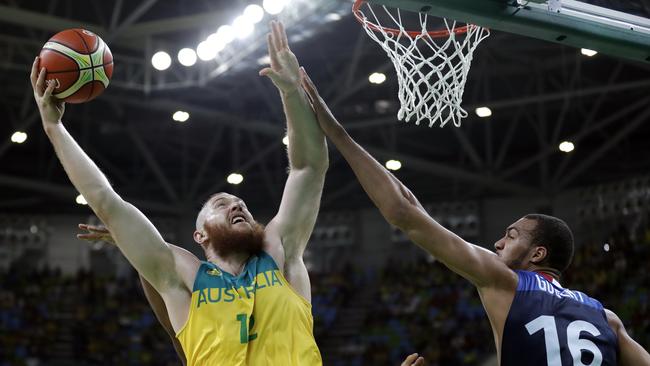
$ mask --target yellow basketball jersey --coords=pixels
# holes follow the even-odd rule
[[[311,304],[295,292],[286,280],[271,257],[263,252],[248,261],[240,275],[235,276],[223,271],[211,262],[202,262],[195,279],[188,320],[177,335],[185,353],[188,366],[238,365],[257,366],[269,365],[288,366],[303,366],[322,365],[321,356],[313,335],[313,318],[311,312]]]

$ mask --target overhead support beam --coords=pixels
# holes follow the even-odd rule
[[[485,186],[500,191],[507,191],[516,194],[527,195],[540,193],[531,188],[494,177],[487,176],[483,174],[469,172],[458,168],[408,155],[398,153],[380,148],[368,147],[367,149],[371,154],[393,159],[401,160],[406,167],[439,177],[452,178],[471,183]]]
[[[74,28],[78,28],[81,23],[77,20],[64,18],[23,9],[6,5],[0,5],[0,22],[6,23],[55,32],[58,32],[64,29]],[[97,24],[82,22],[83,26],[88,29],[99,34],[105,34],[106,29]]]
[[[213,159],[214,156],[217,151],[225,129],[221,126],[213,136],[208,146],[208,150],[203,156],[203,160],[199,169],[195,176],[195,178],[190,187],[188,194],[186,198],[189,199],[195,200],[195,195],[198,189],[203,181],[204,176],[206,175],[209,164]]]
[[[597,123],[592,124],[575,135],[567,138],[575,143],[577,142],[592,132],[603,128],[611,123],[619,120],[628,114],[646,105],[650,102],[649,98],[645,98],[633,104],[629,105]],[[505,171],[500,177],[505,179],[525,169],[536,162],[557,151],[557,147],[552,144],[534,156],[521,162],[515,166]]]
[[[330,103],[329,103],[332,108],[336,106],[365,87],[368,87],[368,75],[359,75],[359,79],[354,83],[348,87],[342,92],[340,90],[335,93],[331,96],[334,97]],[[375,72],[379,72],[381,73],[388,72],[393,66],[392,62],[388,61],[378,67]]]
[[[111,15],[111,20],[109,26],[109,27],[111,31],[117,28],[120,16],[123,3],[123,0],[116,0],[113,7],[113,11]]]
[[[646,110],[629,122],[625,123],[619,131],[619,132],[607,139],[607,141],[597,150],[595,152],[591,152],[587,158],[580,161],[577,167],[569,172],[559,184],[559,189],[563,189],[587,169],[591,167],[596,162],[606,153],[618,144],[623,139],[639,127],[642,123],[647,122],[650,118],[650,108],[646,108]]]
[[[128,134],[142,155],[144,159],[156,177],[166,193],[169,198],[174,202],[178,202],[178,197],[175,191],[170,182],[163,172],[160,166],[151,153],[144,142],[137,133],[131,128],[127,128]]]
[[[237,169],[240,173],[244,173],[254,166],[256,164],[263,159],[269,154],[277,149],[282,143],[281,141],[277,141],[268,145],[263,149],[259,151],[251,158]],[[208,190],[204,191],[198,198],[206,197],[211,194],[219,191],[223,189],[227,184],[224,176],[219,182],[214,185]]]
[[[203,13],[192,15],[138,23],[122,27],[118,26],[119,31],[112,43],[130,47],[143,47],[145,37],[165,33],[176,33],[184,30],[202,28],[207,25],[225,23],[229,21],[227,12],[221,11]],[[83,27],[101,35],[109,35],[109,30],[98,24],[55,16],[5,5],[0,5],[0,22],[12,24],[54,32],[58,32],[64,29]],[[150,6],[154,5],[155,0],[150,0],[140,6],[143,11],[148,10]],[[134,13],[134,20],[143,15]]]
[[[475,166],[477,168],[481,168],[483,165],[483,160],[479,156],[477,152],[474,147],[465,134],[464,131],[458,128],[452,128],[453,131],[461,145],[461,146]],[[486,128],[490,125],[486,124]]]
[[[8,175],[0,174],[0,186],[11,187],[27,191],[33,191],[47,194],[51,196],[68,200],[71,202],[79,194],[74,188],[67,185],[62,185],[46,181]],[[171,206],[155,202],[143,200],[129,199],[130,202],[141,209],[153,212],[171,214],[177,214],[181,211],[176,207]]]
[[[650,79],[643,80],[610,85],[606,85],[569,91],[564,91],[552,93],[543,93],[538,95],[519,98],[516,98],[485,102],[480,105],[472,105],[465,107],[468,110],[472,110],[478,107],[488,105],[492,110],[509,108],[529,104],[543,103],[555,101],[560,101],[568,99],[587,97],[605,92],[613,93],[637,89],[646,89],[650,87]]]
[[[156,4],[157,0],[147,0],[141,4],[133,11],[129,15],[117,28],[111,30],[104,41],[109,42],[115,39],[129,27],[149,10],[152,6]]]
[[[218,124],[227,127],[251,131],[270,136],[282,138],[284,131],[283,127],[266,122],[260,121],[251,121],[232,114],[201,106],[194,105],[177,100],[160,99],[132,98],[109,96],[102,96],[102,100],[109,100],[121,104],[143,109],[164,111],[172,113],[179,108],[194,115],[205,117]]]

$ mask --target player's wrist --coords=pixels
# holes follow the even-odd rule
[[[283,97],[286,98],[292,97],[297,95],[300,88],[300,86],[299,84],[295,84],[290,87],[286,88],[282,88],[281,91]]]

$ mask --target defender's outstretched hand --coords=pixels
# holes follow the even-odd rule
[[[281,92],[288,94],[296,90],[300,87],[300,83],[299,64],[297,58],[289,48],[287,36],[282,22],[270,21],[271,32],[267,36],[268,47],[270,59],[270,67],[265,68],[260,71],[259,75],[269,77]]]
[[[420,356],[416,353],[415,353],[408,356],[401,365],[402,366],[423,366],[425,365],[425,361],[423,357],[418,357]]]
[[[32,66],[30,77],[34,93],[34,97],[37,103],[44,126],[48,124],[55,124],[60,122],[65,110],[65,104],[63,101],[51,96],[57,84],[51,80],[46,82],[46,68],[40,68],[39,70],[40,61],[39,57],[36,57]]]
[[[79,229],[86,231],[86,233],[77,234],[77,238],[91,242],[104,241],[109,243],[115,245],[115,242],[110,231],[106,227],[102,226],[98,226],[86,224],[78,224]]]
[[[336,119],[325,102],[319,94],[314,84],[309,77],[303,67],[300,71],[301,82],[302,86],[308,95],[317,118],[319,124],[325,135],[331,138],[336,134],[344,132],[344,128]]]

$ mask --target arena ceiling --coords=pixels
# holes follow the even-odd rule
[[[230,23],[250,1],[192,1],[168,0],[112,1],[4,1],[0,7],[0,110],[5,118],[0,127],[0,207],[3,212],[78,212],[83,209],[74,204],[75,194],[42,131],[28,80],[29,65],[45,41],[58,30],[81,26],[99,33],[113,50],[116,71],[109,89],[93,103],[67,106],[65,125],[112,181],[118,192],[146,211],[172,215],[194,209],[212,192],[226,190],[242,196],[254,212],[274,210],[282,193],[287,163],[284,144],[284,121],[279,96],[269,81],[256,75],[265,52],[263,24],[258,25],[255,35],[244,41],[237,41],[219,62],[202,62],[188,69],[176,63],[163,73],[152,68],[149,59],[156,50],[167,50],[173,57],[182,47],[193,47],[220,25]],[[460,128],[431,128],[396,122],[396,82],[390,61],[350,15],[350,0],[294,0],[280,17],[286,22],[292,48],[317,84],[337,116],[359,142],[380,160],[399,159],[404,167],[396,173],[424,201],[473,199],[486,196],[539,195],[550,197],[566,189],[607,182],[648,172],[650,165],[650,65],[605,56],[585,57],[576,49],[497,31],[477,49],[465,94],[465,108],[488,105],[494,114],[486,120],[471,113]],[[370,205],[344,160],[331,147],[329,171],[323,201],[324,210]],[[591,3],[650,18],[649,0],[590,1]],[[224,179],[233,170],[244,174],[244,184],[231,187]],[[369,85],[368,74],[379,71],[386,73],[389,79],[382,85]],[[170,118],[176,109],[190,112],[190,121],[179,125]],[[22,144],[11,144],[10,137],[16,130],[28,132],[28,140]],[[570,139],[577,149],[569,154],[558,151],[559,142]]]

